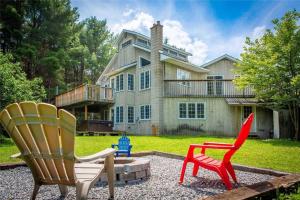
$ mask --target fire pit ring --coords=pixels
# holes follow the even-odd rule
[[[115,181],[118,183],[126,183],[134,181],[143,180],[144,180],[150,177],[151,173],[150,172],[150,160],[145,158],[137,157],[118,157],[114,159],[115,173]],[[107,174],[103,173],[101,176],[99,181],[106,183],[107,181]],[[103,160],[98,162],[99,164],[103,164],[104,162]]]

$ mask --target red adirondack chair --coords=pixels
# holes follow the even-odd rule
[[[234,153],[240,148],[247,138],[249,134],[254,116],[252,112],[244,122],[239,134],[239,135],[234,144],[220,143],[210,142],[206,142],[201,145],[197,144],[191,144],[188,151],[187,155],[183,163],[179,184],[183,182],[185,172],[187,163],[191,162],[194,164],[192,176],[196,176],[200,167],[217,172],[223,181],[228,190],[232,190],[232,186],[229,179],[228,172],[233,180],[237,182],[236,176],[230,160]],[[222,161],[220,161],[205,155],[205,149],[218,149],[229,150],[225,154]],[[194,155],[194,151],[197,147],[201,149],[201,153]]]

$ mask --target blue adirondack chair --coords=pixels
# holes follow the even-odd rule
[[[124,133],[121,138],[118,140],[118,144],[112,144],[112,148],[118,147],[118,150],[116,152],[116,157],[117,157],[121,154],[127,154],[127,157],[130,157],[131,156],[130,152],[132,147],[132,145],[130,145],[130,140]]]

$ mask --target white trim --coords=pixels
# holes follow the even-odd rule
[[[142,121],[147,121],[151,120],[152,116],[152,108],[151,104],[144,104],[140,105],[139,106],[139,114],[138,112],[139,116],[139,120]],[[145,106],[149,106],[149,118],[145,119],[142,119],[141,116],[141,107],[144,106],[145,109]],[[145,110],[143,111],[145,112]],[[145,113],[143,114],[145,115]]]
[[[129,64],[127,64],[123,66],[108,73],[105,75],[112,77],[110,76],[115,76],[120,73],[128,69],[137,65],[137,62],[135,61]]]
[[[138,46],[140,45],[133,44],[133,47],[135,47],[143,50],[147,52],[151,52],[151,50],[144,47]]]
[[[135,74],[131,73],[127,73],[127,91],[131,91],[129,92],[135,91],[135,81],[136,83],[135,78]],[[133,75],[133,90],[129,90],[128,77],[128,75]]]
[[[115,106],[114,113],[115,111],[114,116],[115,119],[114,124],[123,124],[125,120],[124,119],[124,106],[122,105],[117,105],[119,106]],[[117,119],[117,107],[120,107],[118,108],[122,107],[123,109],[123,120],[124,121],[120,122],[120,118],[118,123],[116,119]],[[120,113],[120,108],[119,111]],[[119,116],[121,116],[120,114]]]
[[[178,102],[177,109],[178,112],[177,119],[182,120],[205,120],[207,119],[206,114],[206,102]],[[195,118],[189,118],[188,115],[188,104],[195,104]],[[197,104],[203,104],[204,106],[204,118],[198,118],[197,115],[198,114],[197,111]],[[180,118],[180,104],[186,104],[186,118]]]
[[[149,69],[144,71],[139,72],[139,91],[143,91],[146,90],[151,89],[151,70]],[[143,89],[141,89],[141,75],[142,73],[146,74],[144,73],[149,72],[149,88],[146,88],[146,87]],[[144,76],[144,81],[146,84],[146,80]],[[146,85],[145,83],[144,86]]]
[[[206,77],[206,80],[217,80],[219,79],[208,79],[207,77],[210,76],[222,76],[222,79],[219,80],[225,80],[224,79],[224,75],[218,74],[207,74]],[[208,82],[209,81],[206,81],[206,95],[208,95],[208,84],[207,86]],[[225,94],[225,84],[223,84],[223,94],[220,95],[223,95]],[[214,94],[212,95],[216,95],[216,96],[220,94],[216,94],[215,87],[214,85]]]
[[[236,58],[227,54],[225,54],[212,60],[200,66],[200,67],[204,68],[208,67],[208,66],[220,61],[224,59],[227,59],[234,62],[238,62],[240,60]]]
[[[125,77],[124,73],[121,73],[116,76],[115,77],[115,84],[116,90],[115,88],[115,93],[123,92],[125,89],[124,88],[125,86],[124,81],[124,77]],[[123,75],[123,88],[121,91],[120,86],[119,84],[119,90],[117,90],[117,77]],[[119,83],[120,85],[120,81],[119,79]]]
[[[136,118],[135,114],[136,116],[135,111],[135,106],[131,105],[127,105],[127,121],[126,119],[128,125],[129,124],[135,124],[135,116]],[[129,107],[133,107],[133,122],[128,122],[128,118],[129,120],[128,115],[128,109]]]

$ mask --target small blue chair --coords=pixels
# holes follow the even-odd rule
[[[112,144],[112,148],[118,147],[118,150],[116,152],[116,157],[117,157],[121,154],[127,154],[127,157],[130,157],[131,156],[130,152],[131,152],[132,145],[130,145],[130,140],[124,133],[121,138],[118,140],[118,144]]]

